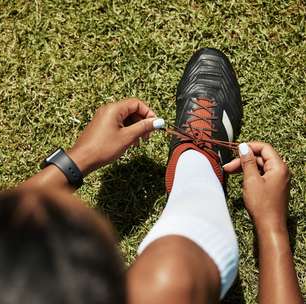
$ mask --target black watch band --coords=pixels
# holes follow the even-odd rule
[[[73,161],[65,152],[62,148],[59,148],[44,160],[42,164],[42,168],[44,168],[49,165],[52,164],[54,165],[62,171],[68,180],[69,182],[73,187],[78,188],[83,184],[83,175],[82,173],[77,166]]]

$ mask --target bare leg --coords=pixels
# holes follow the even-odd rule
[[[195,303],[218,303],[220,292],[220,277],[217,267],[210,257],[198,246],[193,242],[184,237],[171,235],[161,238],[149,245],[137,259],[133,266],[128,270],[128,304],[151,304],[156,303],[161,304],[170,303],[182,304]]]

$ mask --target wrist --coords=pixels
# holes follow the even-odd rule
[[[286,221],[282,221],[278,220],[280,221],[267,221],[265,222],[255,221],[255,224],[257,235],[260,239],[260,237],[264,237],[272,235],[284,235],[288,234],[288,231]]]
[[[85,151],[80,148],[76,147],[72,147],[72,148],[66,151],[66,153],[72,160],[76,165],[83,175],[84,177],[93,171],[92,168],[92,167],[89,161],[89,154]]]
[[[274,257],[278,256],[282,256],[285,254],[291,254],[291,253],[288,230],[283,228],[281,228],[281,229],[265,231],[257,231],[257,236],[259,252],[266,253],[267,253],[274,256]]]
[[[283,213],[278,213],[280,212],[274,213],[264,212],[264,214],[260,214],[260,216],[251,216],[255,226],[257,232],[263,233],[287,231],[287,216],[285,212]]]

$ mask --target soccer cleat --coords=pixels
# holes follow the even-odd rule
[[[190,137],[182,136],[177,134],[171,138],[169,158],[166,173],[166,187],[168,194],[171,190],[174,178],[176,165],[180,155],[185,151],[189,149],[197,150],[206,156],[210,162],[221,183],[224,184],[224,174],[221,166],[232,159],[232,152],[227,148],[215,143],[219,141],[226,142],[232,142],[239,134],[241,126],[242,112],[242,105],[239,86],[233,69],[230,62],[227,58],[221,51],[210,48],[204,48],[197,51],[191,58],[186,67],[183,75],[177,89],[176,100],[176,119],[175,126],[184,131]]]

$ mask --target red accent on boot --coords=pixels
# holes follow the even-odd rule
[[[188,114],[192,117],[186,121],[186,122],[183,126],[184,130],[193,137],[195,141],[203,139],[210,139],[212,135],[212,131],[214,130],[212,121],[214,120],[213,113],[214,102],[210,101],[210,100],[198,98],[193,101],[198,107],[194,110],[189,113]],[[195,150],[203,154],[210,162],[215,172],[221,183],[223,183],[224,179],[223,173],[220,164],[219,157],[212,149],[212,144],[207,143],[202,149],[194,144],[190,142],[182,140],[180,145],[177,146],[173,151],[167,166],[165,179],[166,181],[166,188],[168,193],[171,191],[174,179],[176,165],[180,155],[185,151],[189,149]]]

